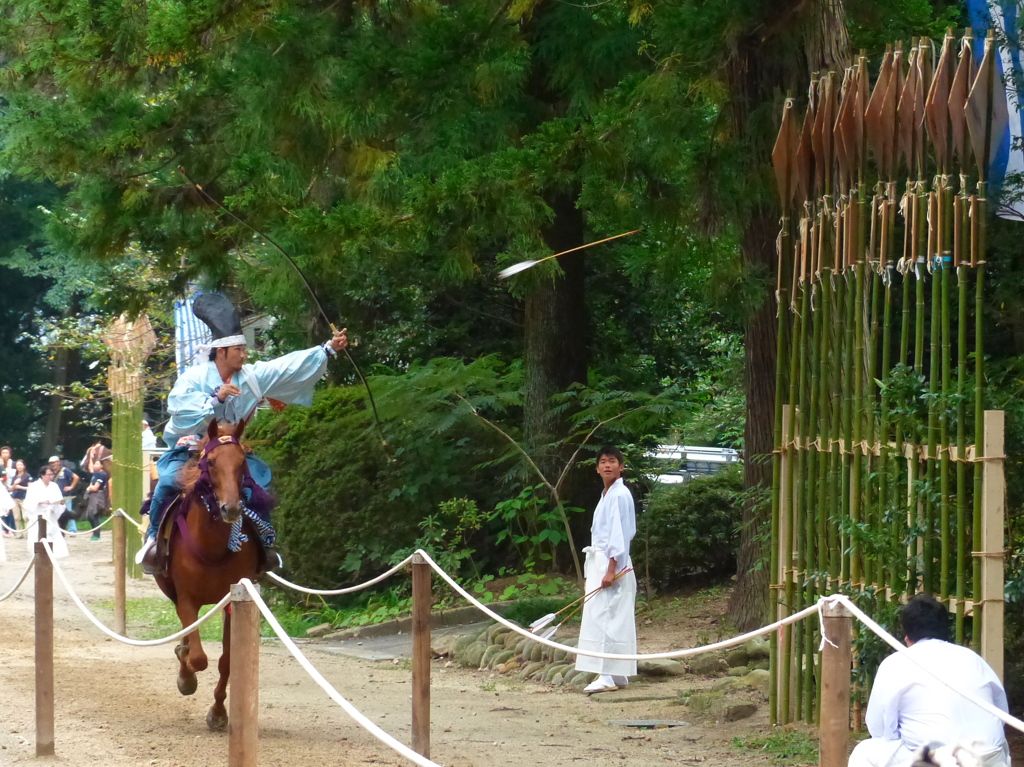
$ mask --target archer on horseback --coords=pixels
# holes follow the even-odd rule
[[[346,328],[335,332],[332,339],[318,346],[284,355],[274,360],[245,364],[246,344],[237,310],[225,296],[214,293],[203,293],[193,301],[193,314],[211,329],[213,340],[199,349],[209,354],[209,360],[194,365],[178,378],[167,399],[170,419],[165,428],[163,439],[171,447],[158,461],[159,480],[151,498],[147,539],[136,558],[147,574],[156,574],[163,570],[162,553],[156,543],[161,516],[179,492],[178,475],[212,421],[238,423],[248,420],[264,397],[288,404],[310,405],[315,385],[324,376],[329,358],[348,347]],[[261,460],[250,453],[247,459],[250,476],[266,490],[272,479],[270,468]]]

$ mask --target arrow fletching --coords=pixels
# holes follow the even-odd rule
[[[535,633],[552,623],[557,614],[553,613],[550,613],[532,622],[529,627],[531,632]]]
[[[505,279],[530,268],[540,262],[536,260],[528,260],[513,265],[499,272],[498,278]]]

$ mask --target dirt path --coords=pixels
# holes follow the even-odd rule
[[[765,711],[739,723],[640,731],[607,724],[609,719],[688,719],[684,710],[669,700],[680,687],[693,686],[693,678],[630,687],[645,701],[604,703],[577,694],[438,664],[433,669],[432,704],[433,759],[451,767],[530,765],[694,764],[705,761],[723,767],[767,761],[765,757],[732,748],[731,741],[766,729]],[[196,767],[226,763],[227,735],[209,732],[204,722],[216,679],[212,670],[201,675],[198,694],[183,698],[175,689],[176,662],[170,645],[138,649],[107,639],[86,620],[57,581],[55,588],[56,703],[56,762],[80,767],[138,765]],[[261,766],[408,764],[352,722],[311,680],[277,641],[267,640],[261,652]],[[32,578],[0,608],[0,684],[3,722],[0,728],[0,765],[34,762],[34,694]],[[348,658],[308,645],[310,660],[337,689],[373,720],[403,742],[409,742],[410,673],[407,665]],[[81,597],[90,605],[113,598],[109,537],[97,545],[85,537],[68,540],[72,556],[62,564]],[[24,541],[6,538],[7,564],[0,564],[0,593],[7,591],[30,559]],[[157,587],[149,579],[129,583],[129,598],[160,596]],[[217,643],[208,648],[213,663],[220,653]]]

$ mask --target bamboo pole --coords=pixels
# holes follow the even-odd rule
[[[1004,444],[1005,415],[1001,410],[985,410],[984,415],[985,433],[984,452],[987,458],[982,465],[983,477],[983,505],[982,528],[983,550],[976,553],[976,559],[981,559],[982,575],[982,602],[975,605],[975,613],[981,608],[983,631],[981,639],[981,655],[1002,680],[1004,663],[1003,650],[1004,587],[1005,509]]]

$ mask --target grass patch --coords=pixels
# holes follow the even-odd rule
[[[525,627],[535,620],[551,613],[557,612],[572,602],[574,597],[565,597],[542,597],[522,599],[517,600],[505,610],[503,616],[508,620],[516,622]]]
[[[168,600],[160,598],[127,599],[126,608],[127,633],[130,637],[145,640],[158,639],[175,633],[182,628],[174,605]],[[279,605],[271,605],[272,612],[290,637],[304,637],[308,628],[316,624],[302,608]],[[212,618],[200,627],[200,636],[203,641],[219,641],[223,638],[222,615]],[[95,611],[100,619],[109,624],[114,619],[114,600],[103,600],[96,603]],[[261,637],[275,636],[274,632],[266,622],[261,621]],[[207,606],[200,609],[200,616],[207,614],[213,606]]]
[[[755,736],[744,738],[735,737],[732,743],[734,748],[752,751],[758,751],[768,756],[772,764],[781,765],[795,765],[816,764],[819,759],[819,747],[817,741],[805,733],[793,730],[776,732],[766,736]]]

